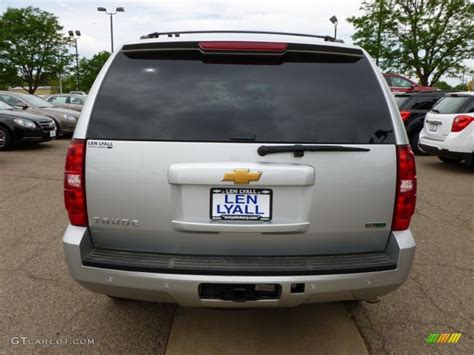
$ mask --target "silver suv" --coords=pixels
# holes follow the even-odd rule
[[[66,258],[72,277],[86,288],[109,296],[176,303],[187,306],[290,306],[313,302],[372,299],[394,290],[407,279],[415,251],[415,244],[409,225],[415,207],[416,177],[414,158],[397,108],[385,80],[366,52],[360,48],[336,42],[333,38],[308,35],[253,32],[213,31],[206,32],[153,33],[136,42],[124,45],[109,59],[96,80],[84,107],[68,152],[65,171],[65,202],[70,222],[63,239]]]

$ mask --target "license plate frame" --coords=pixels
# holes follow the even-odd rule
[[[433,122],[429,123],[429,131],[432,132],[436,133],[438,130],[438,126],[440,126],[436,123],[431,123]]]
[[[56,131],[54,130],[50,131],[49,134],[50,138],[52,138],[56,137]]]
[[[218,187],[214,187],[210,189],[210,199],[209,218],[213,221],[241,221],[264,222],[272,221],[273,207],[273,190],[266,188],[240,188]],[[266,209],[262,216],[242,214],[225,214],[217,215],[214,203],[215,199],[214,198],[215,195],[242,195],[246,196],[249,195],[264,196],[264,199],[268,199],[268,212]],[[250,208],[253,211],[258,212],[258,210]],[[241,205],[245,206],[248,205],[247,203]],[[258,196],[257,201],[258,203]]]

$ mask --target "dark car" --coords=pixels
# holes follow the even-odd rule
[[[1,101],[20,110],[26,110],[27,112],[52,118],[56,122],[58,136],[61,135],[72,135],[79,117],[80,113],[76,111],[64,108],[58,107],[37,96],[29,94],[6,91],[0,91],[0,101]]]
[[[11,106],[0,101],[0,150],[6,150],[18,143],[23,141],[39,143],[52,140],[56,137],[56,125],[53,119],[43,116],[33,114],[16,110]]]
[[[389,86],[392,92],[404,92],[408,93],[413,92],[436,91],[436,88],[427,86],[422,86],[401,75],[397,74],[389,73],[384,73],[383,75]]]
[[[418,155],[426,155],[419,147],[419,133],[423,128],[425,116],[431,109],[438,100],[445,96],[448,92],[438,91],[433,91],[429,92],[409,93],[403,93],[395,94],[394,97],[398,107],[408,135],[413,152]]]

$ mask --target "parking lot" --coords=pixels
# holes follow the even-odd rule
[[[417,241],[416,257],[408,282],[399,289],[383,298],[379,303],[342,303],[309,305],[293,309],[251,310],[185,309],[168,304],[156,304],[122,300],[114,301],[105,296],[94,294],[82,288],[70,278],[63,256],[61,238],[67,223],[62,194],[63,168],[68,139],[61,139],[38,146],[27,146],[0,154],[0,336],[0,352],[24,352],[44,350],[51,352],[73,352],[88,351],[101,352],[166,353],[180,354],[190,352],[206,354],[219,353],[316,353],[320,352],[349,353],[474,353],[474,172],[463,166],[450,166],[433,157],[417,157],[418,183],[417,210],[411,227]],[[463,333],[457,344],[426,344],[425,339],[431,333]]]

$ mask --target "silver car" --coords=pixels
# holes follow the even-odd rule
[[[119,48],[106,63],[91,90],[67,154],[64,195],[70,222],[63,239],[65,255],[72,278],[88,289],[114,297],[177,303],[184,306],[229,307],[289,306],[315,302],[374,299],[396,289],[407,279],[415,252],[415,242],[409,227],[416,201],[416,175],[414,158],[397,108],[384,78],[364,49],[337,42],[332,37],[264,32],[199,31],[175,33],[154,33]]]
[[[87,95],[67,94],[55,94],[47,97],[46,99],[48,102],[58,107],[62,107],[76,111],[80,112],[87,98]]]

